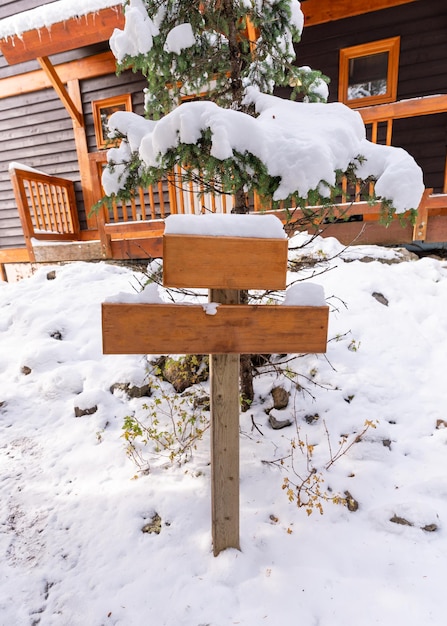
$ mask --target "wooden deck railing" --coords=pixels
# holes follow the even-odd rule
[[[74,241],[79,239],[80,230],[73,181],[61,178],[47,175],[39,171],[15,164],[10,167],[10,174],[26,244],[31,260],[34,260],[32,240]]]
[[[112,245],[113,241],[134,240],[160,236],[164,229],[164,219],[171,214],[198,214],[206,212],[229,213],[233,207],[233,197],[228,195],[216,196],[205,192],[198,181],[185,181],[182,171],[178,168],[169,174],[166,179],[146,189],[138,189],[128,202],[115,202],[110,209],[103,207],[98,216],[98,235],[100,240],[101,256],[108,258],[117,255]],[[35,260],[33,240],[74,241],[84,238],[84,233],[80,234],[73,182],[14,164],[10,172],[30,260]],[[359,109],[370,138],[373,142],[384,141],[388,146],[392,144],[393,120],[398,119],[447,112],[447,95],[438,95]],[[341,184],[340,195],[333,200],[337,205],[332,211],[332,217],[338,217],[377,222],[380,211],[380,204],[372,207],[365,200],[372,190],[372,186],[349,185],[345,179]],[[439,217],[447,218],[447,170],[446,166],[443,194],[431,195],[427,192],[420,207],[420,217],[412,234],[408,232],[406,241],[425,240],[428,221],[436,222],[438,233],[440,225]],[[100,174],[106,161],[106,152],[93,155],[92,165],[96,173],[92,179],[98,181],[94,194],[98,200],[102,194],[99,184]],[[247,200],[253,212],[262,212],[273,208],[253,193]],[[294,219],[298,222],[307,216],[293,206],[286,209],[294,209]],[[447,232],[442,225],[442,234],[437,241],[447,241]],[[127,247],[122,253],[132,256]]]

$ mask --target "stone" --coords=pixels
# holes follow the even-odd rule
[[[110,388],[110,392],[113,394],[115,390],[122,391],[130,398],[150,397],[152,393],[151,388],[149,384],[143,385],[142,386],[132,385],[129,383],[114,383]]]
[[[289,392],[282,387],[279,386],[272,389],[271,393],[273,400],[273,408],[279,410],[283,409],[287,407],[289,402]]]
[[[204,411],[210,411],[210,398],[207,394],[203,396],[195,396],[193,399],[193,408],[196,409],[201,409]]]
[[[81,409],[82,408],[76,406],[74,407],[75,417],[79,418],[86,415],[90,415],[94,414],[97,410],[97,405],[95,405],[89,408]]]
[[[320,416],[319,415],[318,413],[314,414],[311,414],[304,416],[304,420],[305,420],[307,424],[312,424],[317,421],[318,421]]]
[[[349,491],[345,491],[344,493],[346,501],[346,505],[349,511],[351,512],[355,512],[359,509],[359,504],[357,500],[351,495]]]
[[[292,421],[289,419],[279,420],[274,417],[274,415],[270,414],[269,417],[269,421],[270,425],[274,430],[278,430],[292,425]]]
[[[390,522],[401,525],[409,526],[412,527],[413,525],[413,523],[406,519],[400,516],[396,515],[394,515],[391,519],[390,517]]]
[[[378,302],[385,306],[388,306],[389,302],[387,298],[381,293],[377,292],[373,292],[372,295]]]
[[[428,532],[434,532],[438,530],[438,528],[437,524],[433,523],[432,524],[428,524],[423,527],[421,527],[422,530]]]
[[[25,365],[21,369],[21,373],[25,375],[29,375],[32,371],[32,369]]]
[[[187,355],[178,359],[168,358],[160,359],[157,364],[160,369],[162,378],[173,385],[176,392],[181,393],[193,385],[207,380],[209,376],[209,357],[202,355]]]
[[[160,516],[156,512],[152,517],[150,521],[145,524],[141,529],[143,533],[154,534],[160,534],[162,525],[162,521]]]

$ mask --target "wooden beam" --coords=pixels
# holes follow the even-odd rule
[[[90,166],[90,162],[88,154],[88,144],[85,123],[80,124],[73,118],[73,127],[75,143],[80,174],[80,178],[87,223],[87,227],[95,229],[98,227],[98,221],[95,215],[91,216],[91,208],[94,204],[92,172]],[[68,94],[77,110],[81,112],[82,119],[82,98],[79,80],[70,80],[67,84],[67,88]]]
[[[301,7],[305,17],[305,27],[338,20],[364,14],[370,12],[407,4],[417,0],[339,0],[327,2],[320,0],[306,0],[301,3]]]
[[[284,239],[203,236],[175,234],[165,234],[163,240],[163,256],[164,260],[163,277],[164,286],[183,288],[248,289],[285,289],[286,283],[288,240]]]
[[[116,69],[116,61],[111,52],[105,52],[93,56],[57,65],[56,70],[62,82],[67,83],[72,80],[92,78],[109,74],[114,74]],[[0,98],[4,98],[42,90],[51,87],[52,83],[46,73],[42,70],[36,70],[22,74],[5,78],[0,80]]]
[[[53,24],[51,26],[27,31],[4,39],[0,41],[0,48],[6,60],[10,65],[83,47],[107,40],[111,37],[114,28],[124,28],[124,20],[123,7],[118,5]]]
[[[10,248],[6,249],[0,250],[0,263],[4,264],[11,263],[29,263],[31,259],[30,258],[27,248]]]
[[[80,127],[84,127],[83,115],[81,110],[75,105],[66,88],[48,57],[38,57],[37,60],[48,77],[52,85],[73,121]]]
[[[102,307],[103,333],[103,350],[105,354],[189,354],[193,352],[199,354],[263,353],[317,353],[326,351],[328,315],[328,307],[305,307],[270,305],[218,305],[214,315],[208,305],[104,303]]]
[[[143,237],[139,238],[111,240],[110,245],[112,259],[142,259],[149,260],[162,257],[162,237],[153,236],[149,237]]]
[[[358,110],[365,124],[375,122],[381,122],[390,119],[400,119],[425,115],[442,113],[447,111],[447,94],[436,95],[410,99],[392,103],[360,108]]]

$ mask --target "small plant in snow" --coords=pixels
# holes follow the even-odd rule
[[[210,425],[209,416],[198,399],[198,395],[194,392],[187,395],[175,394],[164,391],[159,384],[153,383],[152,388],[158,391],[157,397],[142,405],[137,414],[126,416],[124,420],[122,436],[126,443],[126,452],[129,458],[134,461],[140,471],[148,473],[150,466],[150,456],[166,458],[172,464],[176,463],[180,465],[190,460],[197,445]]]
[[[326,423],[323,421],[327,439],[329,456],[325,463],[318,468],[314,462],[314,454],[315,446],[308,442],[307,437],[302,438],[297,425],[297,438],[291,440],[291,450],[289,454],[273,461],[268,462],[286,471],[288,475],[283,479],[282,488],[285,492],[290,502],[295,502],[299,508],[304,508],[309,516],[315,511],[323,514],[323,504],[327,502],[348,506],[346,495],[334,494],[329,488],[325,489],[325,474],[340,458],[347,454],[354,444],[359,442],[370,428],[376,428],[376,424],[370,420],[366,420],[363,429],[360,434],[355,434],[351,436],[343,435],[340,440],[337,449],[333,451]],[[298,466],[303,464],[296,458],[299,451],[304,461],[304,468]]]

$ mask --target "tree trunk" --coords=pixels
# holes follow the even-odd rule
[[[253,371],[251,355],[249,354],[240,354],[240,378],[241,400],[241,411],[246,412],[251,406],[254,399],[253,376]],[[240,304],[248,304],[248,291],[240,291]]]

